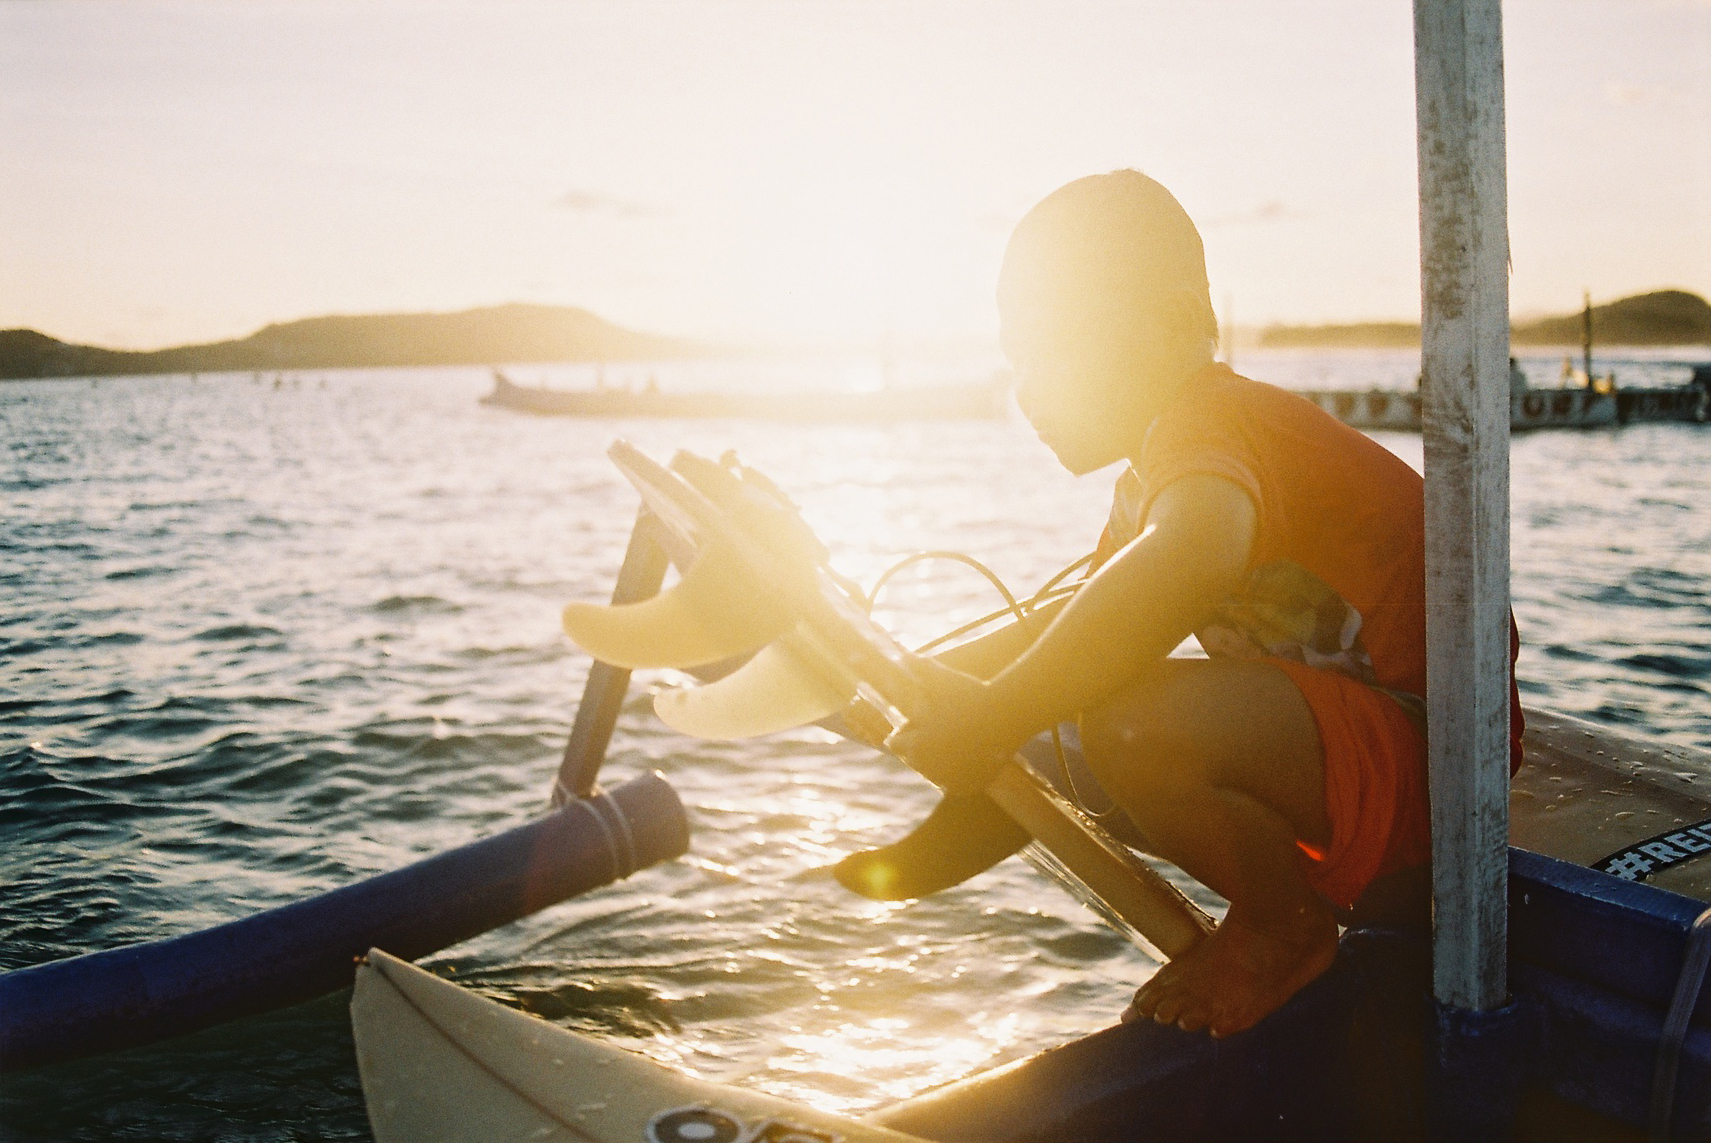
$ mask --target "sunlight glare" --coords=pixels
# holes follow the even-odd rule
[[[976,1034],[947,1036],[924,1034],[906,1019],[891,1016],[849,1020],[824,1029],[793,1032],[779,1039],[781,1050],[767,1060],[767,1067],[775,1076],[790,1077],[774,1089],[827,1111],[848,1113],[861,1111],[875,1102],[895,1101],[971,1073],[1013,1045],[1022,1033],[1022,1019],[1011,1013],[979,1024]],[[836,1077],[859,1089],[860,1095],[841,1096],[827,1093],[823,1081],[826,1076]]]

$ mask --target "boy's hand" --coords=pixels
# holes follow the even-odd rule
[[[850,701],[841,714],[850,733],[857,741],[877,749],[884,749],[886,740],[893,733],[893,727],[883,714],[864,698],[858,696]]]
[[[918,772],[953,795],[984,791],[1000,768],[1026,740],[1012,737],[992,702],[990,689],[985,683],[926,657],[916,662],[917,674],[926,692],[924,711],[891,734],[884,745]]]

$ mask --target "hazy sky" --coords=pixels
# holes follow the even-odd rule
[[[1216,305],[1233,298],[1237,323],[1413,317],[1418,306],[1410,0],[1134,0],[1130,3],[748,0],[383,3],[0,0],[0,327],[32,326],[66,339],[137,348],[240,335],[270,321],[322,313],[459,308],[515,300],[570,303],[647,330],[741,339],[984,334],[994,328],[992,285],[1008,227],[1040,196],[1079,174],[1136,165],[1169,185],[1204,229]],[[1584,285],[1599,299],[1669,285],[1711,294],[1711,0],[1508,0],[1505,4],[1514,310],[1522,314],[1575,308]]]

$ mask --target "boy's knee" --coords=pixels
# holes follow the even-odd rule
[[[1126,694],[1085,711],[1080,719],[1080,736],[1086,761],[1099,782],[1125,802],[1138,797],[1150,800],[1167,799],[1174,790],[1203,783],[1204,777],[1173,723],[1168,703],[1153,699],[1143,691]]]
[[[1121,766],[1125,759],[1142,753],[1143,730],[1114,703],[1107,702],[1084,711],[1079,717],[1079,735],[1084,755],[1089,766],[1102,781],[1116,767]]]

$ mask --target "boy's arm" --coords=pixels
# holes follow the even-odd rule
[[[983,680],[990,679],[1014,661],[1038,638],[1068,601],[1060,597],[1040,606],[1022,618],[977,638],[931,654],[934,660],[964,674]],[[857,697],[842,712],[846,727],[857,739],[875,747],[882,747],[893,729],[883,716],[864,699]]]
[[[1083,585],[1037,640],[988,683],[933,663],[922,667],[931,696],[928,717],[912,721],[891,737],[890,748],[922,773],[955,792],[982,788],[998,764],[1035,733],[1074,716],[1130,685],[1152,663],[1167,655],[1239,586],[1247,570],[1256,528],[1256,508],[1246,491],[1232,481],[1213,475],[1191,475],[1171,484],[1155,499],[1142,532]]]
[[[940,663],[980,679],[990,679],[1010,665],[1036,641],[1067,603],[1067,598],[1054,600],[1039,607],[1022,618],[980,637],[933,654],[933,658]]]

